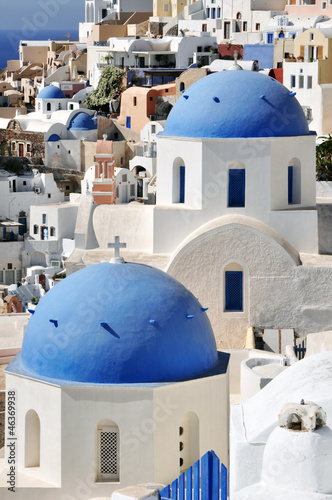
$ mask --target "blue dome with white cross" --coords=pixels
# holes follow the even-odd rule
[[[16,356],[12,370],[31,377],[75,383],[102,384],[144,383],[172,381],[194,377],[214,367],[218,361],[215,339],[206,311],[192,294],[183,285],[167,274],[150,266],[125,262],[115,263],[110,262],[90,266],[67,277],[48,292],[39,303],[26,328],[21,355]]]
[[[301,136],[309,134],[308,124],[301,106],[293,93],[275,79],[260,73],[252,71],[221,71],[202,78],[185,90],[172,109],[166,121],[164,131],[158,135],[194,138],[255,138]]]

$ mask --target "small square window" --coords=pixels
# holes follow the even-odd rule
[[[169,91],[169,89],[165,89],[165,93],[168,93]]]
[[[48,198],[51,198],[51,194],[49,192],[48,194]]]
[[[260,23],[256,23],[256,31],[260,31]]]
[[[148,98],[151,100],[149,101],[153,101],[153,97]]]
[[[118,133],[116,133],[118,132],[114,133],[114,139],[118,139]]]
[[[10,270],[14,269],[13,268],[12,263],[8,263],[7,265],[7,269]]]
[[[71,154],[71,150],[68,150],[68,154],[70,155]]]
[[[27,185],[26,181],[23,181],[23,185],[26,186]]]
[[[67,184],[65,189],[68,191],[70,190],[70,186],[68,185]]]

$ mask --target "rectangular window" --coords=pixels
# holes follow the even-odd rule
[[[122,177],[122,182],[127,182],[127,174],[123,174]]]
[[[293,166],[288,166],[288,204],[292,204],[293,202]]]
[[[225,311],[243,311],[243,275],[242,271],[225,271]]]
[[[132,117],[128,116],[126,118],[126,128],[129,128],[130,130],[131,126],[131,118]]]
[[[23,185],[26,186],[27,185],[26,181],[23,181]]]
[[[260,23],[256,23],[256,31],[260,31]]]
[[[247,31],[247,23],[245,20],[243,23],[243,31]]]
[[[56,228],[52,227],[50,229],[50,235],[51,237],[55,237],[55,229]]]
[[[179,202],[182,203],[186,202],[185,201],[185,166],[180,166],[180,198]]]
[[[14,269],[13,268],[12,263],[8,263],[7,265],[7,269],[10,270]]]
[[[296,77],[295,75],[291,75],[290,80],[290,87],[293,88],[295,87],[296,83]]]
[[[22,270],[17,270],[16,273],[16,280],[17,282],[21,282],[22,280]]]
[[[224,25],[224,37],[225,39],[229,39],[230,37],[230,22],[225,22]]]
[[[100,480],[109,481],[119,481],[119,432],[117,427],[109,426],[104,426],[98,429],[99,451],[99,460],[98,475]]]
[[[3,279],[4,274],[3,271],[0,271],[0,283],[3,283],[4,277]]]
[[[269,44],[273,44],[274,40],[274,34],[272,33],[268,33],[267,36],[267,43]]]
[[[207,32],[207,24],[202,24],[202,32]]]
[[[133,97],[133,106],[137,106],[137,97]]]
[[[34,234],[38,234],[38,227],[39,229],[38,225],[34,225],[34,229],[33,230]]]
[[[45,224],[46,224],[46,214],[42,214],[42,223]]]
[[[307,87],[308,89],[312,89],[312,76],[308,76],[307,79]]]
[[[229,207],[245,207],[245,169],[229,169],[229,181],[228,204]]]
[[[299,86],[300,90],[302,88],[304,88],[304,77],[303,75],[299,75]]]
[[[168,4],[164,4],[164,12],[168,12],[169,11],[169,7]]]
[[[206,11],[206,18],[209,18],[210,16],[210,8],[207,8]]]
[[[151,133],[154,134],[156,133],[156,125],[151,125]]]

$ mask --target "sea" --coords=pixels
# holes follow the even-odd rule
[[[69,29],[53,30],[41,30],[33,29],[28,32],[25,30],[0,30],[0,69],[6,68],[7,64],[7,60],[15,59],[19,59],[18,49],[20,40],[67,40],[68,38],[68,33],[70,36],[70,40],[77,41],[78,39],[78,30]]]

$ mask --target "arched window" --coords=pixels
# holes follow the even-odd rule
[[[173,203],[185,203],[185,167],[184,162],[181,158],[177,158],[174,162],[173,167]]]
[[[119,428],[115,422],[108,420],[104,420],[98,424],[97,431],[97,471],[98,469],[97,477],[97,481],[116,482],[120,480],[120,437]]]
[[[288,164],[287,174],[288,204],[301,204],[301,163],[297,158],[293,158]]]
[[[51,103],[47,103],[47,111],[51,111]]]
[[[180,473],[184,472],[187,469],[194,464],[194,462],[200,458],[199,441],[199,420],[197,415],[193,412],[189,412],[185,414],[180,423],[179,430],[179,446],[180,460],[179,458]]]
[[[26,414],[25,419],[25,467],[40,467],[40,421],[37,413],[33,410],[29,410]]]
[[[228,177],[228,207],[245,207],[245,168],[230,168],[228,172],[229,172]]]
[[[235,263],[230,263],[225,267],[224,274],[224,311],[243,311],[243,268],[239,264]]]
[[[236,16],[237,21],[238,20],[241,20],[242,19],[242,15],[239,11]]]

